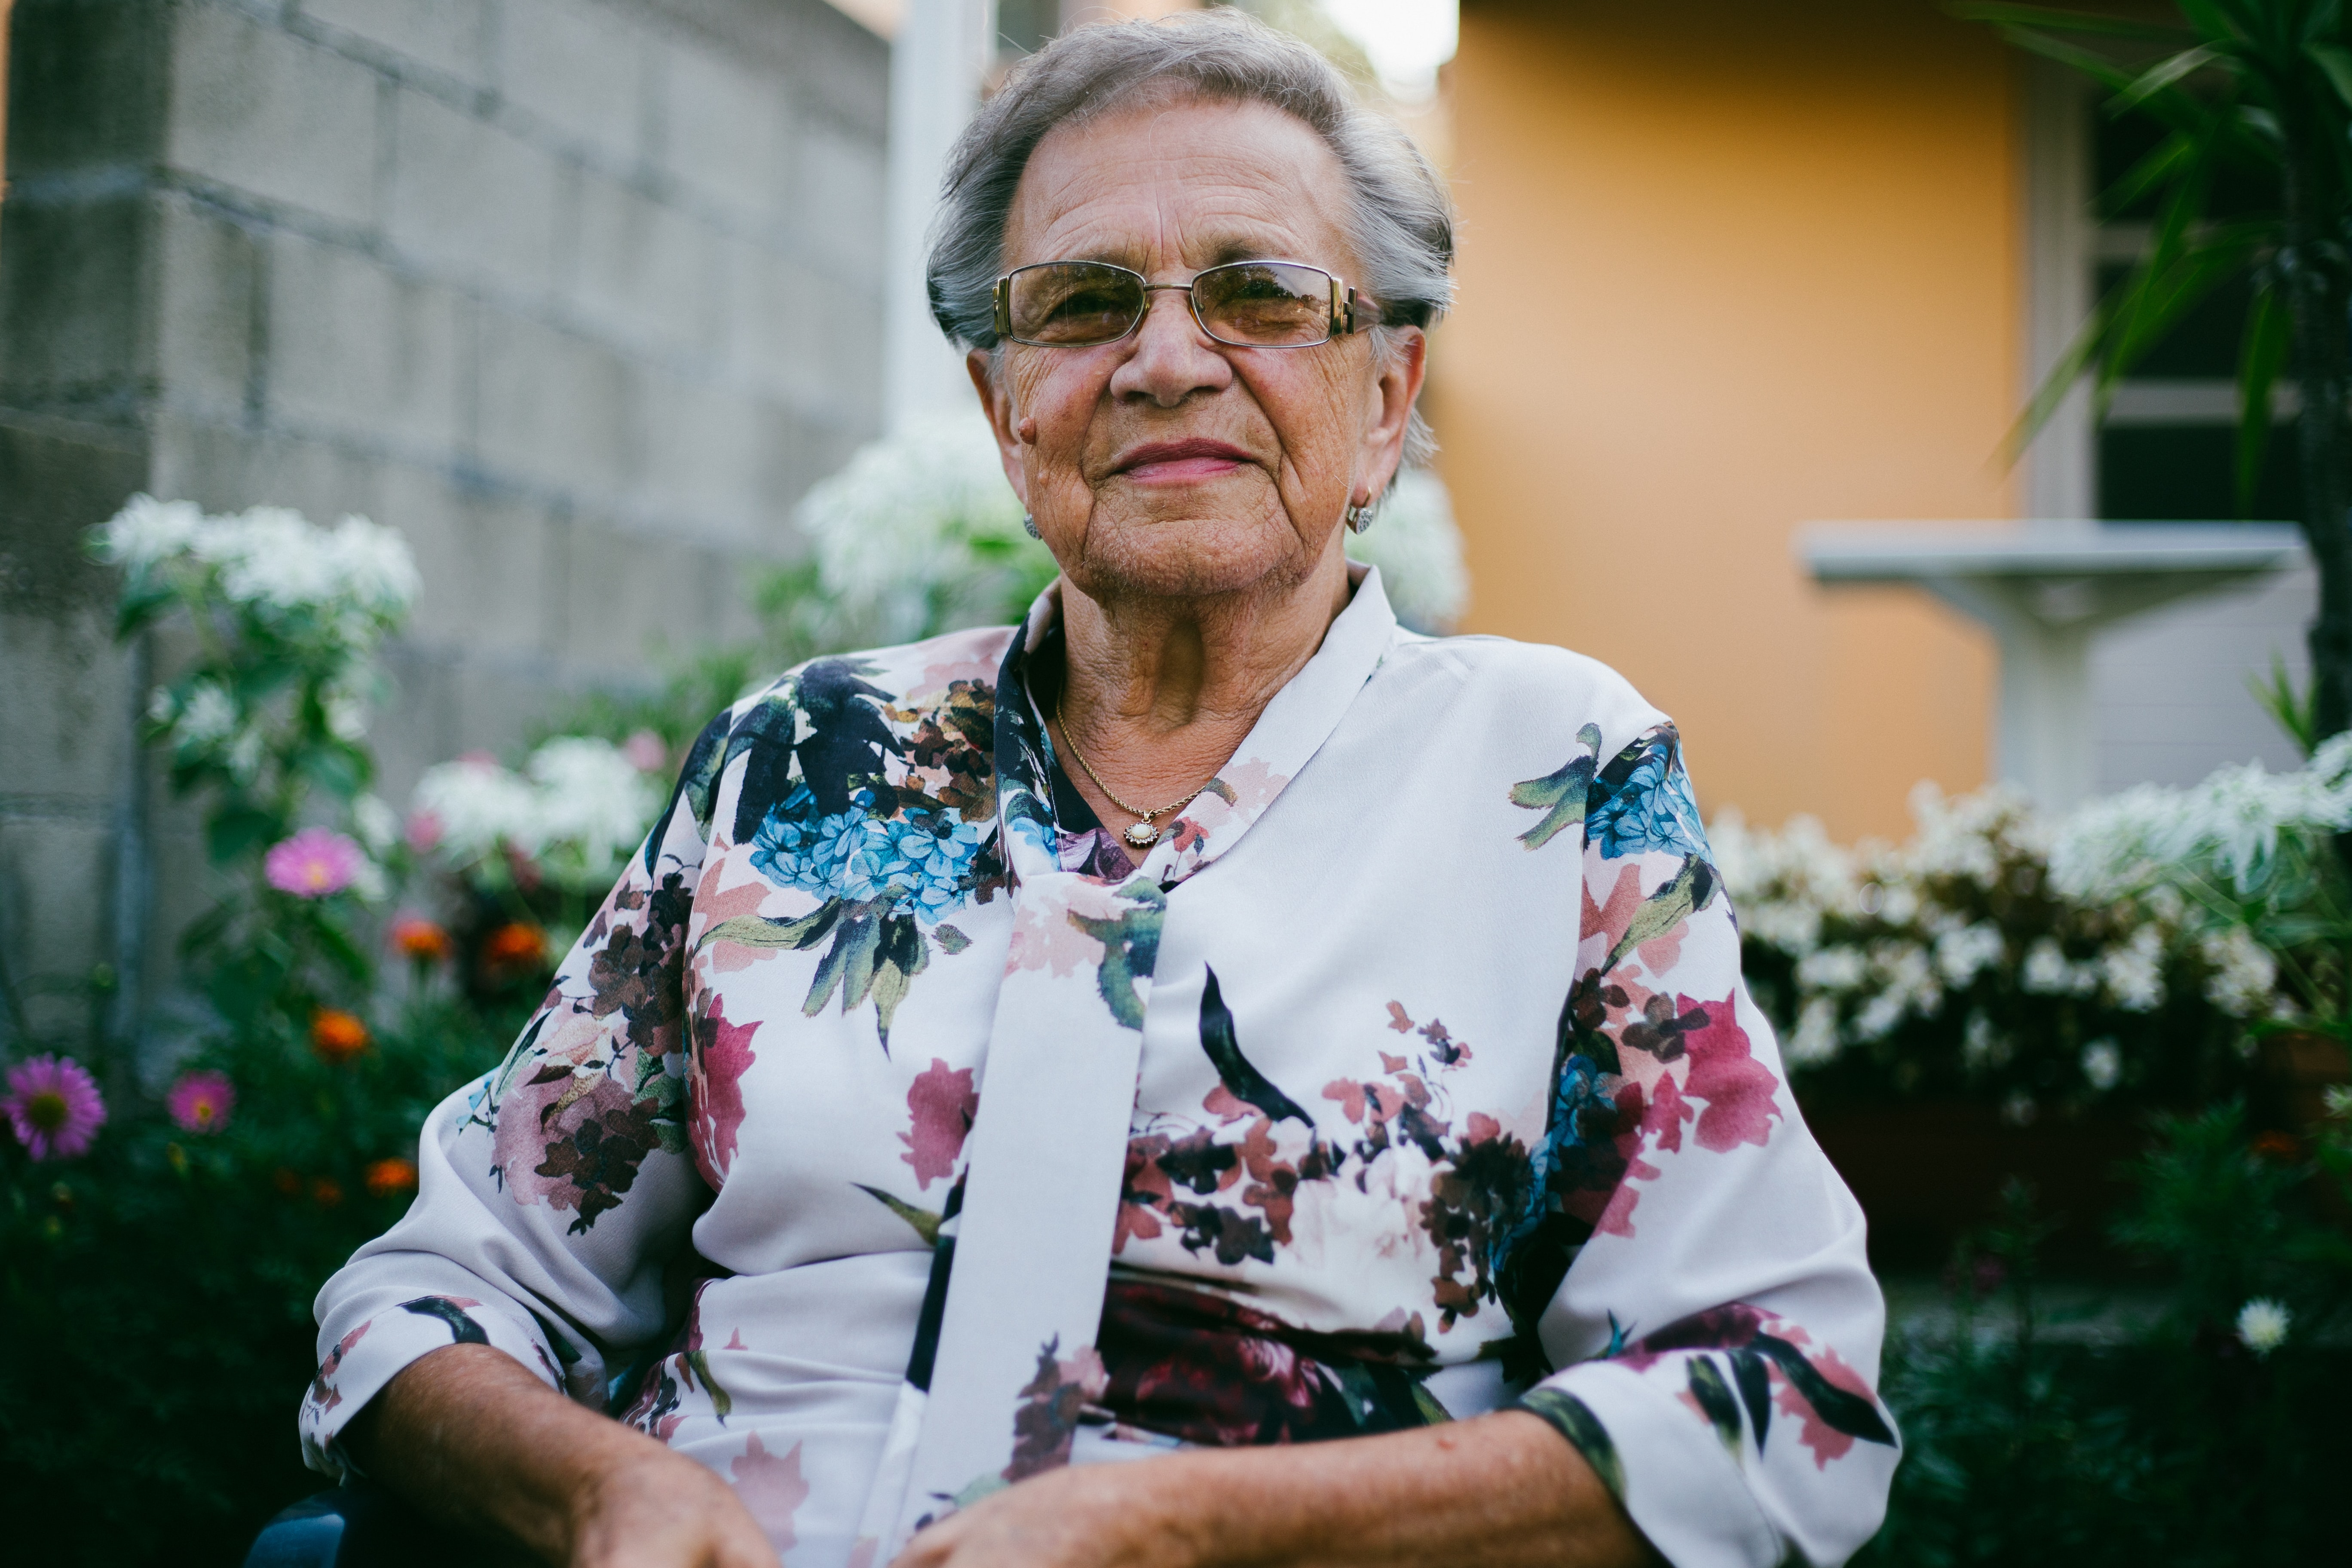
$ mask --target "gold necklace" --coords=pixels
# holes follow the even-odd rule
[[[1155,817],[1182,809],[1208,787],[1206,782],[1175,803],[1148,811],[1133,805],[1118,795],[1086,760],[1072,738],[1066,722],[1066,691],[1057,694],[1055,721],[1061,730],[1064,744],[1087,775],[1117,806],[1142,819],[1124,830],[1121,837],[1131,848],[1148,849],[1159,841],[1160,832],[1152,824]]]

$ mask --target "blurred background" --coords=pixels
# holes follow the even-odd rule
[[[112,1120],[6,1140],[9,1340],[71,1332],[91,1347],[0,1395],[0,1489],[123,1476],[180,1510],[105,1560],[222,1561],[304,1480],[290,1463],[308,1290],[406,1201],[415,1116],[496,1055],[657,804],[689,738],[725,701],[802,656],[1014,616],[1046,576],[920,294],[921,246],[947,145],[1007,68],[1065,28],[1192,8],[1186,0],[0,0],[5,184],[0,223],[0,1058],[31,1072],[0,1108],[99,1104]],[[2158,198],[2118,189],[2168,131],[2095,82],[1932,0],[1234,0],[1320,47],[1450,179],[1459,208],[1459,308],[1435,332],[1425,405],[1444,447],[1363,539],[1414,626],[1563,644],[1612,664],[1679,721],[1767,1004],[1823,1141],[1862,1194],[1921,1347],[1906,1367],[1927,1463],[1885,1561],[2021,1562],[2138,1539],[2156,1488],[2214,1464],[2257,1466],[2281,1560],[2299,1560],[2288,1479],[2336,1461],[2268,1405],[2266,1301],[2316,1335],[2344,1296],[2343,1205],[2320,1205],[2345,1068],[2341,875],[2324,846],[2352,820],[2352,763],[2309,772],[2295,729],[2315,595],[2289,437],[2240,486],[2238,372],[2258,270],[2210,289],[2114,379],[2020,415],[2151,247]],[[2196,1441],[2147,1438],[2126,1395],[2147,1363],[2105,1363],[2062,1387],[2031,1359],[2039,1306],[2011,1289],[2055,1258],[2083,1344],[2219,1356]],[[208,1329],[186,1329],[121,1260],[168,1235]],[[2190,1302],[2162,1270],[2235,1227],[2229,1264]],[[1978,1357],[1980,1307],[2029,1347]],[[206,1415],[258,1455],[204,1453]],[[2116,3],[2103,16],[2178,23],[2171,5]]]

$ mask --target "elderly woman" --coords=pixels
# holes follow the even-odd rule
[[[1341,545],[1418,449],[1425,329],[1449,297],[1450,215],[1430,167],[1305,47],[1232,16],[1079,30],[1021,66],[965,135],[950,171],[929,286],[996,430],[1006,474],[1063,573],[1024,624],[804,665],[719,718],[698,741],[665,813],[503,1065],[431,1118],[415,1208],[321,1292],[321,1365],[301,1419],[314,1465],[363,1470],[443,1516],[575,1565],[1096,1568],[1110,1564],[1834,1563],[1875,1528],[1897,1449],[1872,1389],[1883,1318],[1857,1209],[1802,1126],[1768,1028],[1739,980],[1738,941],[1669,721],[1604,667],[1555,648],[1411,635]]]

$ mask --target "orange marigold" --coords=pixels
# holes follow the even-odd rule
[[[313,1201],[321,1206],[330,1207],[338,1205],[343,1201],[344,1194],[341,1184],[331,1177],[317,1177],[310,1183],[310,1195]]]
[[[409,959],[422,963],[438,963],[449,958],[453,945],[448,933],[442,926],[421,916],[408,914],[395,919],[389,929],[389,940],[394,950]]]
[[[412,1161],[400,1157],[389,1157],[373,1162],[366,1169],[364,1179],[367,1189],[371,1194],[381,1197],[415,1190],[418,1180],[417,1168]]]
[[[546,939],[543,931],[537,926],[517,921],[501,925],[492,931],[483,945],[484,963],[493,968],[515,969],[535,964],[542,961],[546,951]]]
[[[2251,1150],[2257,1157],[2283,1163],[2291,1163],[2300,1160],[2302,1153],[2301,1143],[2292,1133],[2273,1130],[2259,1133],[2252,1140]]]
[[[330,1063],[343,1063],[368,1047],[372,1038],[364,1022],[354,1014],[338,1009],[319,1009],[312,1017],[310,1035],[314,1051]]]

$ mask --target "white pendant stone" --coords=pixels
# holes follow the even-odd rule
[[[1124,830],[1123,837],[1130,847],[1138,848],[1149,848],[1157,842],[1159,832],[1148,822],[1137,822]]]

